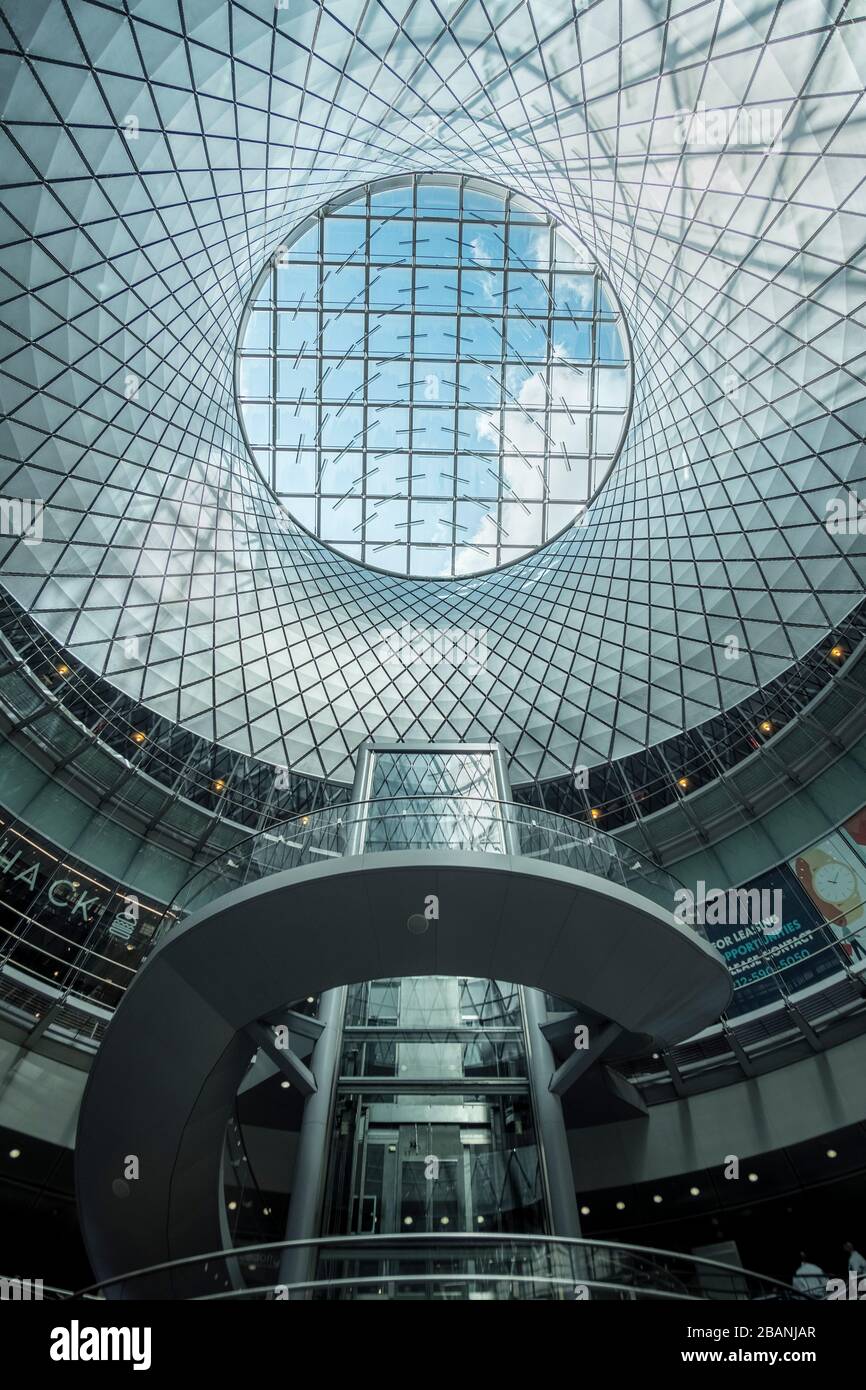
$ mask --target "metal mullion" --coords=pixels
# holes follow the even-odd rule
[[[553,384],[552,380],[553,364],[555,292],[555,234],[552,220],[548,220],[547,262],[547,287],[548,295],[546,329],[547,340],[546,347],[545,380],[546,387],[545,420],[546,436],[544,450],[543,488],[542,503],[542,533],[541,544],[546,543],[548,535],[552,533],[549,529],[551,487],[550,486],[550,472],[552,456],[549,440],[552,436],[552,412]]]
[[[463,277],[464,271],[462,249],[463,245],[465,176],[460,176],[457,216],[458,243],[455,255],[457,286],[455,321],[456,335],[454,361],[455,373],[453,418],[454,424],[453,435],[452,512],[451,577],[456,577],[456,567],[458,491],[459,418],[462,365],[462,346],[464,309],[463,294]]]
[[[592,495],[595,472],[596,446],[595,402],[596,374],[598,364],[597,343],[598,312],[596,307],[599,298],[600,268],[593,258],[593,286],[590,328],[591,335],[590,374],[588,397],[588,406],[589,412],[587,449],[590,474],[587,480],[587,492]]]
[[[363,385],[362,394],[362,490],[361,561],[366,562],[368,545],[367,539],[368,501],[369,432],[370,326],[370,298],[371,230],[371,193],[368,185],[365,197],[365,229],[364,310],[363,314],[364,332],[362,358]]]
[[[509,190],[505,196],[503,251],[503,293],[501,317],[499,432],[500,448],[498,465],[499,479],[497,502],[497,529],[495,555],[495,562],[497,566],[502,563],[503,519],[502,514],[504,503],[504,430],[506,399],[505,385],[508,348],[509,303],[508,299],[510,275],[509,265],[511,226],[511,205],[512,195]]]
[[[275,261],[271,267],[271,362],[271,424],[270,463],[270,479],[273,490],[277,492],[276,465],[278,377],[278,326],[277,303],[277,265]]]
[[[417,175],[412,175],[412,221],[410,283],[410,331],[409,352],[408,415],[409,434],[407,445],[407,458],[408,462],[406,532],[407,547],[406,562],[406,574],[411,575],[412,511],[412,503],[414,479],[414,391],[416,302],[417,270],[417,240],[418,218],[417,193]]]
[[[322,532],[323,454],[322,437],[323,401],[324,327],[323,289],[324,269],[324,235],[325,213],[320,211],[318,218],[318,263],[317,286],[317,363],[316,436],[315,444],[316,452],[317,478],[315,500],[315,512],[316,518],[315,533],[320,536]]]

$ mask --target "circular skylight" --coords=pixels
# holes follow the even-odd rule
[[[237,387],[241,416],[251,454],[292,517],[327,544],[355,560],[399,574],[443,578],[486,571],[534,550],[575,522],[612,467],[623,436],[631,397],[630,358],[618,303],[598,266],[577,239],[509,191],[477,180],[417,176],[374,184],[305,221],[265,268],[251,296],[239,338]]]

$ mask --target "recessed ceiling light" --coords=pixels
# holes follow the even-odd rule
[[[406,1216],[403,1220],[403,1224],[406,1226],[413,1226],[413,1218],[410,1216]]]
[[[9,1151],[9,1156],[12,1160],[17,1159],[21,1156],[21,1150],[17,1148],[14,1148]]]
[[[616,1210],[621,1211],[625,1209],[625,1203],[619,1200],[616,1204]]]
[[[291,1084],[288,1080],[283,1080],[279,1083],[282,1089],[289,1089]]]
[[[663,1200],[662,1196],[658,1194],[655,1194],[652,1199],[655,1204],[662,1204]]]
[[[580,1209],[580,1214],[583,1216],[588,1216],[592,1209],[588,1206],[582,1206]]]
[[[237,1205],[238,1205],[236,1201],[230,1201],[228,1204],[228,1210],[233,1211],[237,1210]]]
[[[835,1159],[838,1155],[838,1151],[832,1148],[826,1151],[826,1156],[831,1159]]]
[[[692,1186],[690,1189],[690,1196],[696,1197],[700,1195],[700,1189],[696,1186]]]
[[[748,1175],[748,1180],[751,1182],[757,1182],[759,1179],[757,1173],[751,1172]]]

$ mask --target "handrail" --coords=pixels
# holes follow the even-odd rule
[[[794,964],[803,964],[800,960],[787,966],[777,967],[769,963],[764,955],[756,955],[754,959],[756,964],[767,965],[766,973],[757,979],[741,981],[738,985],[731,977],[734,994],[739,990],[751,987],[766,979],[784,975],[785,971],[792,969]],[[829,951],[838,950],[861,937],[861,933],[866,933],[866,922],[862,926],[852,929],[847,935],[808,952],[808,959],[810,963]],[[838,922],[838,917],[817,923],[806,931],[817,932],[826,928],[835,928]],[[839,966],[840,972],[850,976],[856,970],[848,961],[841,961]],[[865,904],[862,899],[856,906],[861,907]]]
[[[78,1298],[115,1285],[165,1272],[176,1271],[217,1260],[242,1259],[254,1254],[310,1248],[327,1252],[344,1247],[389,1247],[400,1249],[415,1246],[443,1247],[469,1245],[476,1249],[506,1245],[547,1248],[563,1247],[578,1251],[622,1253],[644,1257],[659,1257],[688,1264],[695,1268],[716,1270],[733,1279],[751,1279],[785,1293],[785,1297],[801,1297],[807,1301],[815,1301],[811,1295],[800,1293],[782,1281],[739,1266],[728,1265],[721,1261],[684,1252],[620,1242],[597,1241],[584,1238],[541,1234],[476,1232],[353,1233],[260,1243],[199,1254],[136,1269],[84,1287],[72,1296]]]
[[[101,739],[102,747],[119,760],[133,730],[146,723],[152,734],[147,743],[147,777],[170,797],[180,776],[190,783],[183,798],[204,814],[213,813],[212,776],[219,757],[234,763],[233,779],[226,788],[227,804],[236,816],[269,814],[270,799],[259,790],[254,774],[260,767],[272,773],[272,766],[226,748],[147,710],[74,659],[5,591],[0,594],[0,640],[42,699],[58,705],[86,733],[96,729],[116,738],[118,746]],[[700,776],[697,790],[720,784],[722,777],[763,750],[755,747],[755,727],[767,705],[782,713],[778,734],[794,725],[804,712],[814,709],[860,659],[864,645],[864,603],[859,603],[833,628],[833,640],[844,643],[851,653],[840,670],[830,666],[825,655],[831,640],[826,635],[781,674],[728,710],[717,711],[696,725],[652,746],[649,763],[644,750],[589,769],[592,783],[585,791],[585,809],[594,804],[626,807],[624,825],[640,824],[636,798],[669,807],[683,800],[664,757]],[[63,694],[46,690],[39,678],[39,661],[55,669],[62,658],[71,668]],[[529,792],[562,785],[568,778],[564,774],[518,788]],[[596,773],[611,770],[615,784],[610,792],[596,782]],[[187,755],[187,742],[193,739],[196,758]],[[76,704],[85,712],[73,713]]]
[[[335,804],[292,816],[263,829],[247,833],[194,872],[176,893],[156,937],[162,936],[180,915],[190,910],[184,905],[196,896],[200,887],[235,855],[247,858],[247,869],[252,861],[252,851],[256,845],[283,844],[288,848],[301,848],[286,840],[285,835],[310,837],[317,827],[374,827],[402,813],[410,813],[419,818],[434,815],[444,802],[443,817],[459,817],[462,811],[477,823],[557,834],[563,837],[563,848],[575,843],[605,854],[620,868],[625,886],[628,873],[649,882],[653,874],[662,875],[671,886],[671,909],[675,890],[683,885],[668,869],[601,828],[530,804],[489,796],[464,795],[456,792],[435,792],[373,798]],[[358,853],[376,853],[378,847],[365,845]],[[410,847],[423,852],[428,847],[422,841]],[[165,921],[169,914],[175,914],[172,922]],[[338,857],[351,857],[336,851]]]
[[[574,1289],[576,1282],[587,1288],[635,1294],[635,1286],[583,1277],[579,1280],[542,1275],[524,1275],[511,1272],[498,1274],[475,1273],[432,1273],[409,1274],[400,1272],[341,1278],[331,1278],[287,1284],[260,1285],[200,1296],[196,1301],[229,1301],[276,1292],[293,1293],[319,1289],[352,1288],[362,1285],[379,1285],[386,1283],[436,1285],[487,1284],[525,1284],[533,1287],[540,1286]],[[702,1301],[695,1295],[645,1287],[641,1291],[642,1297],[675,1301]]]

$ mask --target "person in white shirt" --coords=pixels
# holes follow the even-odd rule
[[[808,1260],[805,1252],[800,1252],[800,1264],[795,1273],[793,1281],[793,1287],[797,1292],[806,1294],[816,1297],[823,1297],[826,1291],[827,1277],[822,1269],[816,1264]]]
[[[852,1242],[849,1241],[844,1244],[843,1248],[849,1257],[848,1262],[848,1268],[849,1272],[855,1273],[858,1278],[866,1273],[866,1260],[862,1254],[855,1249]]]

